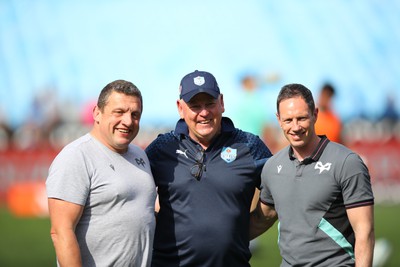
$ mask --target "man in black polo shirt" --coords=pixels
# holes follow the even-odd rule
[[[178,122],[174,131],[159,136],[147,147],[146,151],[150,161],[153,174],[158,190],[160,208],[157,217],[152,266],[157,267],[179,266],[248,267],[251,254],[249,250],[249,219],[250,207],[255,190],[260,184],[261,168],[272,154],[258,136],[237,129],[229,118],[221,116],[224,111],[223,96],[213,75],[203,71],[196,71],[183,77],[180,86],[180,99],[176,102],[181,119]]]
[[[318,110],[315,106],[311,91],[299,84],[288,84],[281,89],[277,101],[277,117],[284,134],[290,144],[267,161],[263,169],[260,201],[255,211],[251,216],[251,237],[258,236],[272,225],[278,216],[279,222],[279,245],[282,258],[282,266],[344,266],[371,267],[374,247],[373,196],[368,169],[359,156],[342,145],[329,141],[324,135],[318,136],[315,132],[314,125],[318,116]]]

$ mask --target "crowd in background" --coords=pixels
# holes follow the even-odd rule
[[[69,142],[87,131],[92,122],[92,109],[97,104],[93,100],[79,106],[58,98],[55,89],[49,88],[38,93],[32,100],[30,111],[21,125],[14,126],[8,121],[5,113],[0,109],[0,151],[5,151],[11,149],[26,150],[50,148],[57,150]],[[377,115],[375,120],[362,115],[343,121],[334,109],[333,104],[335,100],[334,86],[328,82],[316,92],[315,97],[320,110],[320,123],[326,120],[330,120],[328,125],[318,125],[329,132],[336,131],[336,136],[330,136],[331,140],[337,141],[346,145],[358,142],[375,142],[382,143],[392,140],[400,140],[400,115],[396,108],[394,97],[388,96],[385,108],[382,113]],[[235,111],[232,115],[238,123],[236,125],[260,136],[272,150],[276,151],[284,145],[285,141],[279,131],[275,118],[275,107],[264,103],[263,94],[259,94],[261,90],[256,76],[246,75],[240,79],[240,86],[242,90],[237,97],[239,105],[235,105]],[[164,125],[155,125],[141,124],[141,132],[136,141],[140,146],[145,147],[161,132],[174,126]],[[330,96],[324,96],[323,87],[330,87]],[[361,103],[353,103],[357,106]],[[329,111],[329,115],[324,114]]]
[[[24,123],[16,126],[7,121],[7,114],[0,112],[0,202],[11,185],[19,181],[43,180],[46,176],[49,165],[54,156],[60,149],[73,140],[89,131],[93,121],[92,114],[93,107],[97,104],[93,100],[79,106],[58,97],[55,88],[50,88],[36,95],[32,102]],[[372,119],[362,115],[345,120],[340,117],[334,107],[335,95],[331,92],[326,96],[322,96],[322,88],[315,88],[314,95],[316,103],[320,110],[320,120],[332,116],[336,122],[336,126],[331,122],[321,127],[323,132],[318,134],[327,134],[330,139],[342,143],[360,154],[367,164],[370,171],[377,201],[400,201],[399,193],[400,187],[400,167],[398,163],[400,156],[400,118],[393,98],[388,96],[386,106],[381,114],[377,114],[376,119]],[[239,78],[236,97],[237,101],[230,110],[234,112],[228,115],[235,120],[235,126],[260,136],[274,154],[288,144],[282,133],[275,118],[276,106],[272,99],[276,99],[271,91],[269,99],[263,92],[264,88],[257,77],[248,74]],[[163,124],[147,124],[142,121],[140,132],[133,142],[143,148],[147,147],[159,134],[173,129],[173,125]],[[338,140],[325,130],[337,128]],[[274,79],[268,86],[277,86]],[[331,112],[331,115],[322,114],[327,111]],[[330,84],[334,90],[339,89]]]

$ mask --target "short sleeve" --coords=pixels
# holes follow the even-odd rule
[[[87,163],[85,159],[84,153],[75,147],[66,147],[59,153],[51,164],[46,182],[46,190],[48,198],[55,198],[81,205],[85,205],[88,196],[90,191],[90,176],[87,169]]]
[[[271,193],[267,184],[268,170],[268,161],[264,166],[262,170],[261,177],[260,196],[260,201],[265,204],[272,206],[274,206],[274,201]]]
[[[344,204],[348,208],[373,204],[373,198],[374,200],[369,172],[367,167],[360,157],[354,153],[350,153],[345,160],[342,171],[341,179],[342,179],[340,183],[342,188],[342,192]]]

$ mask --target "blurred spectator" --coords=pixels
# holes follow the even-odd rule
[[[13,132],[11,127],[9,124],[6,116],[2,109],[0,109],[0,151],[7,149],[9,145],[9,142],[11,138]]]
[[[259,136],[262,139],[264,128],[267,122],[267,116],[265,108],[265,104],[261,95],[259,88],[259,83],[255,75],[246,75],[241,78],[240,83],[241,89],[239,93],[236,98],[237,102],[234,113],[233,118],[237,127],[243,129],[241,130],[247,131]]]
[[[276,93],[274,84],[279,81],[280,77],[277,73],[273,73],[266,75],[260,75],[253,73],[245,73],[240,80],[240,89],[236,95],[234,109],[233,113],[231,117],[235,120],[235,126],[259,136],[269,148],[272,153],[279,150],[288,144],[280,130],[275,118],[276,102],[275,102],[277,91]]]
[[[32,114],[31,119],[34,123],[37,126],[41,129],[41,133],[43,137],[48,137],[49,132],[57,126],[60,122],[59,105],[56,92],[54,88],[49,88],[42,91],[37,95],[35,97],[32,104]]]
[[[388,94],[386,98],[386,101],[383,113],[382,114],[379,119],[378,126],[382,129],[383,135],[384,136],[386,140],[391,140],[393,138],[399,138],[400,136],[400,123],[399,119],[400,117],[398,112],[396,108],[396,103],[395,96],[392,94]],[[383,137],[380,139],[384,141]]]
[[[93,125],[94,120],[93,117],[93,110],[97,103],[96,98],[85,103],[81,111],[80,118],[81,123],[86,126],[90,126]]]
[[[41,148],[49,144],[49,137],[51,133],[56,127],[62,123],[62,120],[60,116],[60,105],[57,98],[56,91],[54,88],[47,88],[39,92],[33,99],[30,112],[26,122],[21,127],[16,130],[14,137],[14,142],[18,148],[22,149]]]
[[[332,99],[335,95],[335,90],[333,86],[329,83],[325,83],[320,90],[319,97],[317,102],[317,106],[319,110],[317,121],[315,125],[315,130],[318,135],[326,135],[330,140],[335,142],[342,143],[342,139],[341,135],[342,129],[342,124],[341,120],[338,116],[333,109]]]
[[[394,96],[389,94],[386,99],[386,103],[384,111],[380,119],[383,120],[388,120],[392,122],[395,122],[399,120],[399,116],[398,112],[396,108],[395,98]]]
[[[60,101],[58,105],[63,107],[58,111],[59,123],[50,131],[50,142],[52,147],[56,149],[60,149],[66,145],[79,137],[90,130],[91,125],[85,124],[81,120],[82,112],[81,108],[79,104],[66,98],[65,98]],[[92,123],[94,122],[92,117]],[[93,110],[93,106],[91,110]]]

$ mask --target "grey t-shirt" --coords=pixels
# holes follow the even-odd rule
[[[51,165],[46,183],[47,194],[49,198],[56,198],[84,206],[84,210],[76,228],[76,233],[82,256],[83,266],[150,266],[155,225],[154,206],[156,195],[155,186],[147,156],[141,148],[131,144],[126,154],[119,154],[112,151],[95,139],[90,134],[86,134],[68,145],[59,153]]]
[[[288,147],[282,150],[268,160],[263,169],[262,174],[261,193],[260,198],[263,203],[274,206],[278,214],[279,222],[279,241],[280,251],[283,259],[282,266],[354,266],[354,248],[355,240],[354,233],[347,216],[346,209],[361,206],[372,205],[374,199],[371,187],[370,178],[367,168],[359,156],[340,144],[331,142],[323,136],[317,148],[312,155],[301,162],[292,156],[292,150]]]

